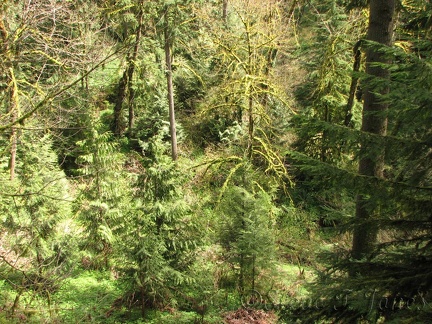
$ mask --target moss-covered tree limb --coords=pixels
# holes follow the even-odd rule
[[[33,107],[11,122],[4,125],[0,125],[0,132],[11,128],[15,125],[23,122],[30,117],[36,112],[54,99],[68,90],[80,82],[84,79],[94,71],[111,59],[121,51],[119,50],[109,55],[105,58],[96,64],[86,72],[84,73],[78,78],[57,90],[47,95],[37,103]]]

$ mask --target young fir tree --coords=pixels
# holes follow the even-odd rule
[[[124,156],[118,152],[119,146],[112,141],[110,132],[101,132],[97,126],[93,126],[86,139],[77,143],[81,150],[81,154],[77,157],[78,171],[81,176],[77,184],[79,192],[74,205],[78,220],[84,228],[84,237],[81,243],[81,248],[84,254],[82,262],[85,266],[97,269],[107,269],[111,267],[111,258],[113,254],[113,246],[116,236],[114,232],[117,228],[122,226],[122,218],[129,212],[131,196],[129,174],[123,168],[125,161]]]
[[[8,303],[7,311],[11,312],[12,316],[23,307],[33,307],[32,303],[37,301],[36,295],[47,297],[48,309],[50,305],[50,295],[58,286],[76,261],[73,256],[76,251],[76,241],[74,237],[77,233],[71,218],[71,205],[73,197],[70,196],[70,187],[65,175],[58,167],[57,158],[51,147],[52,139],[47,135],[26,129],[20,131],[20,142],[17,148],[16,173],[14,179],[10,180],[8,168],[8,158],[2,154],[1,161],[0,180],[1,184],[0,203],[1,223],[0,275],[2,279],[6,280],[16,293],[14,301],[7,300],[8,296],[2,296]]]
[[[191,211],[186,199],[183,187],[187,178],[179,169],[167,153],[167,145],[163,141],[161,136],[154,136],[145,147],[144,154],[152,157],[143,159],[140,173],[135,188],[134,206],[131,212],[123,218],[122,229],[118,236],[116,261],[117,267],[129,287],[125,300],[136,297],[143,318],[147,310],[169,305],[175,306],[176,295],[179,285],[193,281],[187,274],[188,267],[193,259],[193,253],[198,240],[199,231],[194,224]]]
[[[258,186],[252,188],[230,185],[224,192],[220,204],[217,209],[220,220],[219,234],[219,238],[223,251],[223,259],[238,270],[236,274],[238,289],[243,293],[254,290],[263,285],[262,278],[267,277],[262,272],[272,270],[276,256],[275,243],[275,226],[278,210],[274,205],[272,201],[272,197]]]

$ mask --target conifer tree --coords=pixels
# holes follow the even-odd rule
[[[384,95],[389,92],[389,87],[385,85],[385,80],[390,78],[389,71],[377,64],[388,62],[388,58],[373,47],[369,47],[366,56],[366,73],[368,77],[373,78],[380,79],[380,86],[376,87],[366,86],[364,96],[363,114],[361,131],[382,137],[386,136],[387,130],[387,114],[388,104],[382,102],[378,95]],[[365,223],[364,225],[359,225],[354,232],[352,254],[354,258],[360,259],[371,253],[376,240],[377,231],[376,224],[368,220],[373,218],[374,213],[379,213],[379,206],[371,206],[370,201],[364,194],[357,197],[356,210],[356,218]],[[378,1],[370,0],[369,21],[367,40],[388,46],[392,45],[393,37],[395,2],[392,0]],[[359,174],[372,177],[380,178],[384,178],[384,166],[385,146],[381,151],[371,148],[367,140],[361,142],[361,156],[359,164]]]
[[[172,296],[176,294],[178,286],[192,281],[187,272],[193,258],[194,250],[199,239],[199,233],[194,224],[191,211],[184,197],[185,193],[182,188],[185,178],[169,155],[166,143],[163,142],[161,134],[154,137],[145,146],[145,151],[151,153],[149,158],[144,158],[142,162],[142,168],[136,183],[133,207],[130,212],[123,217],[122,224],[117,233],[118,239],[116,243],[116,266],[122,275],[122,279],[128,284],[128,294],[133,296],[137,294],[142,316],[146,315],[148,309],[170,304]]]
[[[262,271],[268,271],[272,269],[275,258],[275,232],[274,228],[278,212],[277,208],[273,204],[271,196],[259,188],[254,188],[256,192],[250,192],[244,187],[235,186],[231,186],[224,192],[221,203],[218,207],[218,213],[221,220],[219,237],[222,248],[225,261],[239,268],[239,272],[236,274],[240,291],[244,292],[257,289],[264,282],[259,282],[258,277],[263,278]]]
[[[110,132],[101,132],[100,128],[96,126],[90,130],[91,136],[77,143],[81,150],[81,154],[77,157],[78,171],[82,178],[78,184],[79,188],[79,194],[74,205],[78,220],[85,228],[84,237],[81,243],[81,248],[84,254],[83,261],[88,267],[96,269],[108,269],[113,266],[111,261],[114,250],[113,246],[116,238],[115,231],[118,227],[122,227],[122,219],[129,211],[129,201],[131,197],[129,178],[128,172],[123,172],[124,157],[117,152],[118,146],[112,141]]]
[[[354,172],[356,167],[352,162],[352,141],[356,141],[357,136],[355,130],[360,128],[361,114],[361,103],[356,100],[350,109],[349,123],[346,122],[347,106],[351,93],[350,85],[352,78],[358,77],[358,73],[352,70],[354,58],[352,54],[356,43],[362,38],[366,30],[366,22],[360,10],[346,11],[344,7],[334,2],[322,2],[314,7],[311,12],[305,12],[302,19],[316,19],[316,36],[313,40],[301,45],[299,50],[308,72],[307,78],[296,90],[296,97],[299,103],[298,114],[291,119],[291,124],[296,133],[293,150],[289,155],[289,162],[292,157],[297,180],[296,189],[293,193],[295,203],[301,204],[321,226],[329,227],[342,222],[345,214],[353,213],[352,193],[340,187],[335,179],[327,178],[325,170],[320,170],[319,163],[313,171],[304,169],[311,167],[309,159],[346,168]]]
[[[322,253],[328,268],[320,276],[314,287],[314,295],[323,307],[308,308],[306,312],[298,313],[304,318],[308,313],[314,321],[324,318],[334,320],[353,321],[364,319],[374,322],[380,320],[423,321],[430,316],[430,309],[423,307],[426,302],[425,296],[431,290],[430,269],[431,260],[430,245],[431,240],[430,215],[427,210],[431,206],[430,191],[431,184],[430,143],[430,130],[431,112],[427,107],[430,101],[431,70],[429,64],[432,57],[423,50],[432,42],[425,32],[419,41],[419,30],[428,26],[420,24],[413,29],[409,22],[418,21],[420,6],[406,6],[399,25],[395,27],[398,47],[365,41],[362,46],[366,53],[373,53],[378,62],[369,65],[368,70],[380,75],[363,74],[361,81],[362,87],[371,92],[367,104],[373,103],[371,113],[368,107],[364,113],[365,128],[359,131],[322,124],[336,139],[343,140],[345,145],[360,162],[359,171],[332,163],[322,163],[309,158],[302,166],[305,173],[315,178],[320,175],[320,183],[337,186],[360,196],[358,216],[366,212],[367,218],[345,215],[349,222],[344,222],[338,229],[354,232],[354,246],[344,245],[334,246],[329,253]],[[388,41],[393,30],[387,24],[382,36]],[[387,20],[380,16],[380,22],[391,22],[391,10],[387,10]],[[392,6],[392,2],[378,1],[373,6],[386,3]],[[370,241],[364,242],[367,236]]]
[[[27,130],[21,135],[20,144],[17,149],[16,175],[12,181],[8,174],[8,160],[3,154],[1,158],[0,183],[2,189],[0,195],[1,230],[0,275],[16,292],[14,302],[5,309],[12,314],[20,307],[31,307],[34,300],[33,296],[42,296],[46,297],[48,308],[50,307],[50,295],[58,286],[76,261],[74,257],[77,231],[71,219],[71,206],[73,198],[70,193],[70,185],[64,173],[58,168],[56,155],[52,149],[52,139],[47,135]],[[32,298],[21,298],[26,295]]]

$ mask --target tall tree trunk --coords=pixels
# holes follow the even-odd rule
[[[377,239],[378,229],[377,224],[373,222],[373,218],[379,211],[379,207],[376,203],[372,206],[365,195],[358,195],[356,205],[356,218],[359,224],[354,230],[353,239],[352,254],[353,258],[358,259],[364,258],[372,252]],[[395,7],[395,0],[370,0],[370,13],[368,31],[368,40],[380,43],[388,46],[392,44],[393,28],[393,18]],[[362,132],[385,136],[387,131],[387,122],[386,111],[389,107],[380,101],[375,94],[378,92],[382,94],[388,93],[388,87],[384,86],[379,89],[372,89],[368,84],[365,88],[362,122]],[[378,152],[376,147],[371,147],[372,144],[364,140],[361,144],[362,155],[359,164],[359,174],[361,175],[379,178],[383,178],[385,148],[382,145]],[[389,79],[389,71],[380,67],[374,65],[374,63],[387,62],[386,57],[375,49],[369,48],[366,54],[366,73],[371,77],[378,79]],[[377,153],[371,156],[372,149]]]
[[[134,93],[132,88],[133,76],[135,69],[139,48],[139,44],[142,32],[143,22],[143,17],[142,0],[139,4],[138,22],[138,26],[135,32],[135,42],[131,54],[129,51],[127,58],[127,65],[122,77],[119,82],[117,96],[114,108],[113,120],[113,131],[115,135],[122,135],[126,128],[123,118],[123,104],[127,101],[128,107],[128,125],[127,125],[129,134],[131,135],[134,121],[134,112],[133,105]]]
[[[172,40],[170,36],[169,28],[168,13],[168,7],[166,7],[165,14],[164,39],[165,60],[166,66],[167,89],[168,95],[169,111],[170,133],[171,137],[172,157],[173,161],[177,160],[178,153],[177,152],[177,146],[176,127],[174,105],[174,93],[172,76],[171,53],[171,44]]]
[[[10,170],[10,181],[14,180],[15,176],[16,163],[17,143],[17,131],[14,125],[11,129],[11,152],[9,164]],[[16,122],[17,117],[16,110],[12,111],[12,122]]]
[[[225,23],[225,24],[227,23],[228,9],[228,0],[223,0],[222,15],[223,20]]]
[[[6,76],[8,80],[8,84],[9,106],[7,110],[11,117],[11,122],[14,124],[19,116],[19,106],[18,89],[16,80],[12,66],[11,59],[11,54],[9,53],[8,38],[8,32],[5,25],[3,13],[0,13],[0,55],[5,56],[7,65],[11,66],[5,71]],[[15,176],[16,159],[17,147],[18,135],[16,127],[11,127],[10,144],[11,144],[9,165],[10,171],[10,180],[14,180]]]
[[[128,90],[129,96],[128,101],[129,105],[128,124],[128,132],[130,136],[132,133],[134,122],[135,113],[134,112],[134,93],[132,85],[133,85],[133,75],[138,57],[139,45],[142,33],[143,23],[143,1],[140,1],[139,5],[138,22],[138,26],[136,31],[134,48],[133,49],[133,53],[128,65]]]
[[[125,127],[123,119],[123,104],[127,96],[128,72],[128,67],[124,72],[122,77],[119,82],[116,99],[114,107],[113,120],[113,133],[118,136],[123,134]]]
[[[353,117],[352,110],[354,105],[354,101],[358,87],[358,83],[359,77],[355,74],[359,72],[361,60],[361,53],[360,48],[362,41],[358,41],[355,45],[353,50],[354,54],[353,73],[350,88],[349,96],[346,108],[346,112],[345,116],[344,125],[348,127],[349,126],[351,125],[352,115]]]
[[[9,69],[10,87],[10,101],[9,99],[10,106],[9,110],[13,124],[19,117],[19,108],[18,89],[14,73],[12,68]],[[18,132],[15,126],[11,126],[11,145],[9,166],[10,168],[10,180],[14,180],[15,176],[16,162],[17,147],[18,139]]]
[[[253,154],[254,130],[254,99],[252,95],[253,88],[250,84],[247,90],[248,94],[248,138],[247,155],[250,160]],[[244,22],[246,33],[248,48],[248,56],[247,75],[253,75],[253,71],[252,64],[253,66],[252,58],[254,54],[252,48],[250,32],[250,27],[249,23]]]
[[[287,17],[289,22],[290,22],[292,17],[293,17],[295,9],[298,3],[298,0],[294,0],[294,2],[293,0],[286,16]],[[287,0],[286,2],[288,2]],[[287,4],[288,6],[288,3]]]
[[[247,155],[249,159],[251,159],[253,154],[254,131],[254,124],[253,105],[253,98],[251,94],[250,93],[248,100],[248,116],[249,120],[248,127],[248,138]]]

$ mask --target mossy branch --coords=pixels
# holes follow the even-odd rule
[[[31,108],[31,109],[15,120],[5,125],[0,125],[0,131],[8,129],[19,123],[21,123],[35,113],[35,112],[54,99],[83,80],[95,70],[107,62],[107,61],[120,52],[120,50],[109,55],[105,58],[99,62],[85,73],[75,80],[64,86],[58,90],[46,96]]]
[[[11,94],[12,92],[11,98],[11,102],[12,104],[11,113],[13,109],[14,110],[13,114],[19,117],[20,113],[20,109],[18,91],[18,87],[14,72],[12,68],[9,68],[9,73],[11,80],[10,87],[11,85],[12,89]]]

